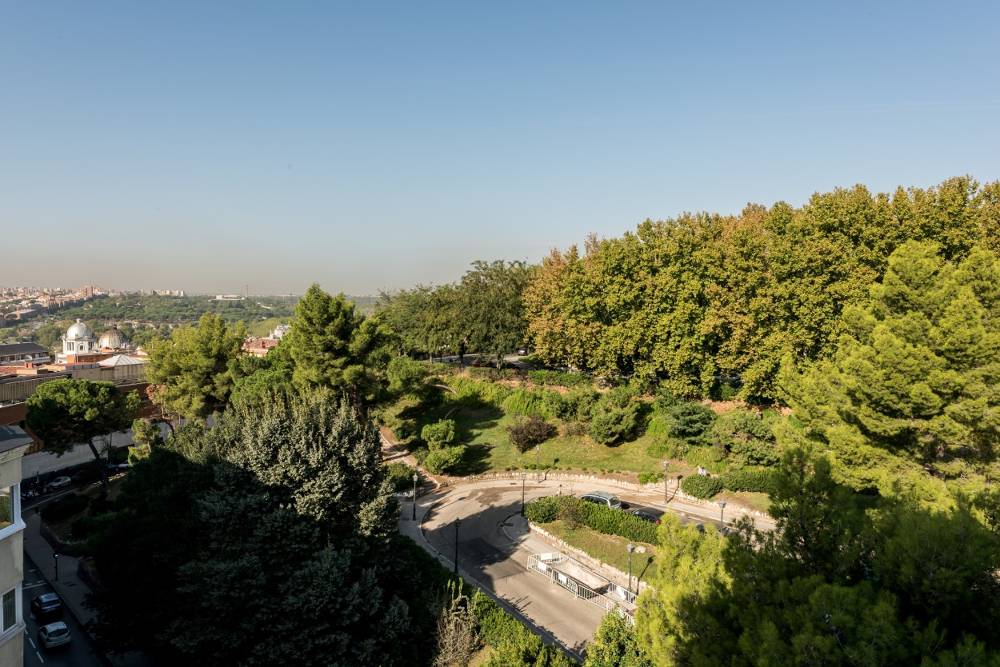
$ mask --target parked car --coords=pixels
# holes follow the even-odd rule
[[[606,506],[615,509],[623,509],[624,506],[620,499],[613,495],[602,491],[594,491],[586,494],[581,497],[584,501]]]
[[[44,488],[44,493],[50,493],[64,489],[68,487],[72,484],[71,478],[67,476],[60,476],[53,479],[46,484]]]
[[[38,630],[38,639],[41,646],[46,649],[50,649],[69,644],[72,639],[67,625],[62,621],[47,624]]]
[[[630,512],[632,515],[637,517],[645,521],[658,525],[662,522],[659,517],[647,511],[637,509]]]
[[[48,619],[57,618],[61,617],[63,608],[61,601],[58,595],[54,593],[45,593],[34,598],[31,604],[31,611],[36,620],[41,621]]]

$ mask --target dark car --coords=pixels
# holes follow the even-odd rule
[[[45,593],[34,598],[31,604],[31,611],[35,618],[39,620],[61,617],[63,608],[60,598],[54,593]]]
[[[645,521],[658,525],[662,522],[659,517],[647,511],[635,509],[630,512],[632,515]]]

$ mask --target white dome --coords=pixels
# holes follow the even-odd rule
[[[66,338],[68,340],[88,340],[93,338],[93,334],[89,327],[79,319],[77,319],[76,323],[70,326],[67,331]]]
[[[103,333],[98,342],[98,347],[104,349],[121,349],[126,347],[128,341],[116,326]]]

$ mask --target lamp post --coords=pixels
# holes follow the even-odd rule
[[[521,516],[524,516],[525,508],[525,483],[527,474],[522,472],[522,495],[520,512]]]
[[[664,473],[663,475],[664,481],[664,501],[665,503],[669,502],[668,497],[668,480],[667,475],[668,465],[668,461],[664,460],[662,464]]]
[[[459,533],[460,519],[456,518],[454,525],[455,527],[454,559],[454,574],[458,577],[459,569]]]
[[[55,572],[54,573],[54,580],[57,581],[59,580],[59,572],[58,568],[60,553],[53,553],[54,565]]]
[[[681,483],[683,476],[683,474],[678,474],[676,478],[676,484],[675,495],[680,491]]]
[[[724,511],[726,506],[726,502],[725,501],[721,501],[719,502],[720,510],[720,522],[724,528],[725,525],[724,520]]]
[[[414,472],[413,477],[413,493],[411,505],[412,507],[412,520],[416,522],[416,513],[417,491],[417,485],[419,478],[418,472]]]
[[[634,544],[630,543],[627,545],[628,557],[628,589],[631,594],[632,589],[631,587],[632,579],[632,555],[636,548]]]

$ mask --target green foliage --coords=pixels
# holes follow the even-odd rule
[[[548,392],[518,388],[511,391],[502,402],[500,408],[508,415],[535,416],[542,416],[547,413],[545,401],[545,396]]]
[[[618,387],[601,395],[591,410],[591,420],[589,428],[589,434],[596,442],[607,445],[616,444],[628,439],[635,435],[640,425],[640,413],[643,406],[635,399],[635,394],[629,387]]]
[[[774,435],[769,425],[760,415],[744,410],[733,410],[717,418],[707,439],[726,450],[729,463],[736,466],[757,465],[775,465],[780,458]]]
[[[657,533],[655,525],[623,511],[587,502],[572,496],[549,496],[528,503],[525,508],[525,515],[528,520],[537,523],[548,523],[557,519],[567,519],[569,523],[576,523],[584,525],[598,532],[610,535],[616,535],[631,540],[653,544],[657,544]]]
[[[585,667],[653,667],[653,664],[638,641],[634,625],[618,613],[612,612],[605,615],[593,639],[588,645]]]
[[[705,435],[715,422],[715,413],[705,405],[693,402],[682,402],[667,408],[667,417],[669,421],[668,431],[671,437],[682,439],[693,444],[701,444],[705,439]]]
[[[89,443],[96,437],[128,429],[140,408],[140,400],[136,392],[121,394],[111,382],[97,382],[86,380],[58,379],[40,385],[27,400],[27,425],[43,442],[46,450],[59,454],[65,453],[78,443]]]
[[[414,395],[420,395],[425,389],[425,383],[428,376],[428,369],[426,365],[410,358],[401,356],[391,358],[386,369],[389,390],[395,394]]]
[[[511,442],[519,452],[524,452],[534,446],[538,445],[556,435],[557,429],[540,417],[518,417],[507,429]]]
[[[529,338],[543,364],[574,367],[601,376],[664,377],[664,384],[679,397],[706,397],[734,376],[741,378],[741,398],[769,400],[777,396],[775,378],[782,358],[819,359],[831,353],[839,335],[838,318],[845,307],[866,300],[868,287],[884,273],[890,253],[909,239],[939,242],[946,258],[965,256],[977,243],[990,244],[996,253],[997,183],[981,187],[968,177],[950,179],[933,189],[898,189],[893,193],[872,193],[861,186],[816,194],[798,209],[780,201],[769,208],[750,205],[738,215],[686,214],[672,220],[642,222],[635,231],[618,238],[588,240],[584,253],[574,247],[546,256],[525,293]]]
[[[649,484],[662,481],[664,477],[664,473],[660,470],[655,472],[646,472],[638,474],[638,480],[640,484]]]
[[[774,490],[773,472],[765,468],[746,468],[730,470],[721,475],[721,480],[725,489],[736,492],[744,491],[749,492],[762,492],[769,493]]]
[[[684,460],[689,464],[696,467],[700,466],[712,472],[720,472],[726,468],[723,461],[724,457],[724,451],[720,448],[713,446],[689,446],[684,454]]]
[[[114,296],[96,298],[81,305],[61,311],[59,317],[107,321],[132,321],[179,324],[197,322],[204,314],[213,314],[230,323],[259,321],[267,318],[286,317],[292,314],[295,304],[295,297],[256,297],[239,301],[218,301],[212,296],[201,296],[195,295],[182,297],[144,294],[123,294]],[[59,334],[66,332],[64,326]],[[137,342],[134,336],[130,340]]]
[[[675,459],[684,457],[688,449],[687,445],[682,441],[667,437],[654,439],[647,447],[646,452],[649,457],[658,459],[667,458]]]
[[[529,380],[537,384],[552,386],[569,387],[590,386],[592,382],[591,378],[585,374],[573,372],[553,370],[530,370],[527,374]]]
[[[385,465],[385,474],[395,492],[412,491],[413,483],[413,474],[418,471],[409,465],[399,462],[392,462]]]
[[[173,330],[169,338],[153,341],[150,346],[147,378],[156,388],[154,399],[165,413],[191,419],[204,419],[222,407],[228,400],[235,378],[233,369],[245,338],[245,330],[242,324],[230,325],[217,315],[204,314],[195,326],[182,326]]]
[[[149,457],[152,451],[152,447],[147,444],[140,444],[142,445],[128,446],[127,461],[130,466],[134,466],[140,461]]]
[[[797,448],[786,453],[774,477],[771,512],[778,522],[775,532],[757,531],[749,520],[738,522],[736,531],[724,542],[711,529],[702,535],[667,516],[662,525],[659,566],[652,579],[652,591],[641,599],[637,620],[640,643],[656,664],[826,664],[913,665],[996,664],[1000,643],[994,629],[1000,614],[1000,582],[995,575],[1000,564],[1000,536],[978,521],[966,503],[945,512],[928,512],[909,500],[888,501],[866,513],[857,496],[834,481],[829,461]]]
[[[466,450],[466,446],[458,445],[460,446],[446,447],[430,451],[424,459],[423,464],[428,471],[435,474],[441,474],[453,471],[455,467],[459,465],[464,457]]]
[[[298,303],[287,339],[290,356],[294,364],[293,383],[301,389],[327,387],[347,392],[356,404],[372,401],[378,397],[385,383],[385,371],[390,359],[390,335],[377,318],[365,318],[356,311],[355,306],[342,295],[331,296],[314,283]]]
[[[947,475],[949,462],[959,460],[978,464],[995,458],[1000,437],[1000,396],[993,389],[1000,381],[1000,367],[997,362],[1000,345],[1000,260],[989,252],[976,248],[961,262],[947,262],[939,246],[909,241],[893,252],[883,281],[873,287],[868,300],[844,309],[838,351],[831,359],[821,361],[799,374],[789,362],[782,373],[782,385],[797,417],[807,426],[807,434],[826,442],[843,465],[838,471],[855,487],[877,486],[885,495],[910,485],[901,472],[904,462],[912,461]]]
[[[133,442],[138,446],[143,447],[150,448],[163,445],[163,439],[159,428],[147,419],[139,418],[133,420],[131,426]]]
[[[433,451],[454,443],[456,433],[454,420],[450,419],[443,419],[434,423],[425,425],[421,431],[421,439],[427,443],[429,448]]]
[[[701,475],[689,475],[682,480],[681,487],[684,493],[697,498],[707,499],[713,497],[724,489],[723,480],[718,477],[712,477]]]
[[[493,649],[486,665],[490,667],[569,667],[572,663],[562,652],[555,648],[545,645],[538,636],[532,633],[522,624],[506,612],[495,602],[481,591],[477,590],[472,597],[471,605],[477,624],[478,635]]]

